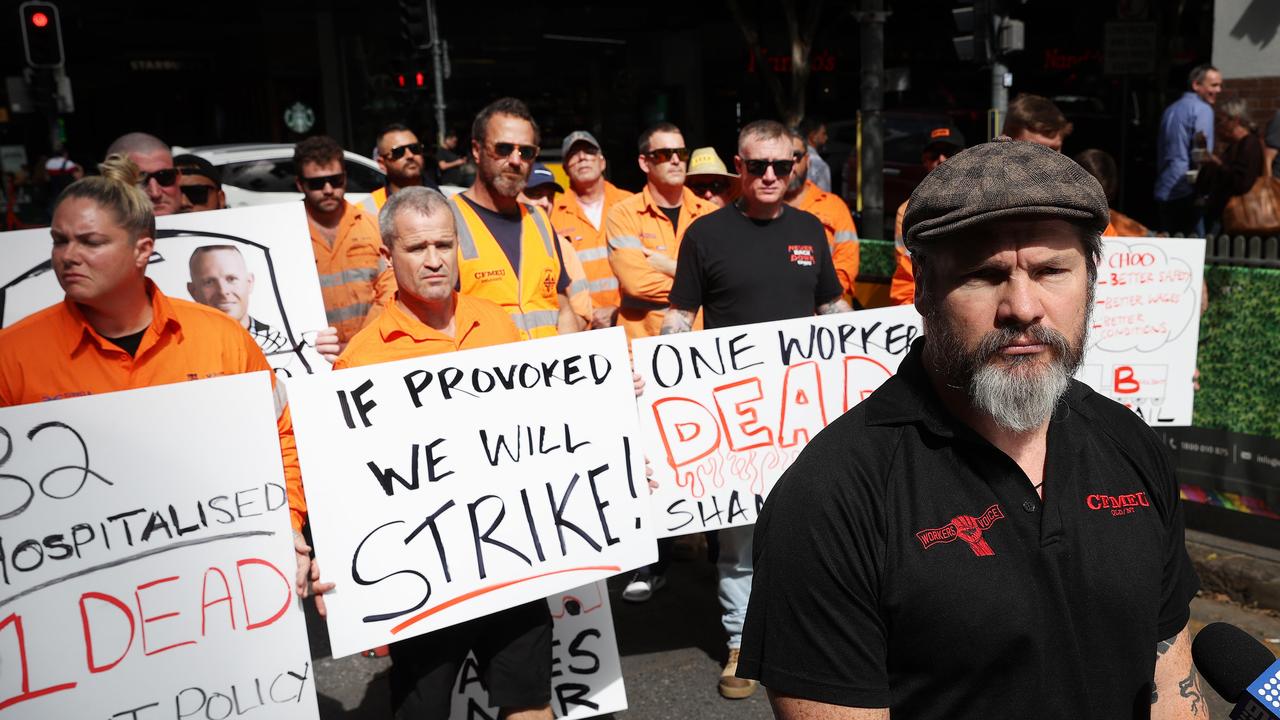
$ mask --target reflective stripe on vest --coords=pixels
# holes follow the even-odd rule
[[[568,287],[567,295],[572,296],[578,293],[589,291],[589,283],[584,279],[580,279],[578,280],[573,280]]]
[[[603,279],[590,281],[589,286],[591,292],[600,292],[612,290],[616,290],[619,287],[617,279],[612,277]]]
[[[455,202],[450,202],[449,205],[455,219],[456,229],[459,237],[460,251],[462,258],[466,260],[473,260],[478,258],[478,252],[468,224],[461,211],[459,204]]]
[[[580,261],[584,263],[601,260],[607,260],[608,254],[608,250],[607,246],[601,246],[599,247],[586,249],[577,251],[578,256]]]
[[[335,325],[352,320],[362,320],[368,313],[372,306],[372,303],[361,303],[357,302],[346,306],[332,309],[326,311],[326,316],[329,322]]]
[[[834,233],[834,243],[838,244],[850,242],[858,242],[858,237],[856,232],[848,231],[838,231]]]
[[[333,273],[319,275],[319,283],[321,287],[336,287],[351,282],[369,282],[376,278],[381,271],[376,268],[352,268]]]
[[[557,326],[559,314],[558,310],[537,310],[524,313],[511,313],[510,317],[520,330],[531,335],[539,329],[549,327],[554,330]]]
[[[616,236],[608,238],[608,246],[614,249],[631,248],[643,248],[643,245],[639,238],[634,236]]]

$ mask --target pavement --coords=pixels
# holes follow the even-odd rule
[[[609,586],[629,710],[604,717],[622,720],[682,720],[686,718],[765,720],[773,717],[764,690],[745,700],[727,701],[718,696],[716,683],[726,652],[715,585],[715,566],[701,559],[674,562],[668,573],[668,583],[647,604],[628,604],[619,597],[628,575],[611,578]],[[1242,627],[1280,657],[1280,606],[1258,607],[1269,595],[1271,584],[1280,579],[1280,552],[1189,531],[1188,548],[1206,587],[1192,603],[1192,632],[1211,622],[1224,621]],[[390,717],[387,683],[388,659],[354,656],[338,659],[330,658],[322,620],[311,612],[307,617],[322,719],[329,720],[383,720]],[[1205,685],[1212,717],[1226,718],[1231,708]]]

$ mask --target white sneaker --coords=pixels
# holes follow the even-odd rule
[[[622,598],[626,601],[639,603],[647,601],[652,597],[653,593],[665,585],[665,577],[660,575],[653,575],[639,571],[626,586],[622,593]]]

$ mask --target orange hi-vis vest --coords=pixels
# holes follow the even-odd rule
[[[593,305],[597,307],[617,307],[620,302],[618,282],[609,263],[606,239],[606,220],[611,207],[633,195],[605,181],[604,201],[599,228],[593,226],[572,190],[557,195],[551,217],[556,232],[569,238],[585,271]]]
[[[816,216],[822,224],[827,237],[834,267],[843,288],[846,299],[853,298],[860,261],[859,241],[855,224],[847,205],[836,195],[823,190],[811,181],[806,180],[804,189],[799,198],[800,202],[792,206]]]
[[[459,239],[459,281],[461,294],[484,298],[499,305],[509,314],[520,331],[522,339],[556,336],[559,311],[557,295],[560,267],[549,220],[540,208],[519,204],[522,221],[520,269],[514,269],[502,248],[479,216],[461,196],[453,196],[450,202],[456,221]]]
[[[376,223],[362,208],[346,203],[334,242],[331,246],[314,228],[310,228],[313,252],[328,323],[337,329],[340,343],[346,344],[365,324],[366,318],[371,308],[386,301],[396,288],[379,283],[380,273],[387,267],[380,253],[382,242]]]

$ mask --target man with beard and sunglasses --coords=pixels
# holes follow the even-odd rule
[[[353,336],[378,314],[370,309],[379,308],[395,293],[394,278],[389,274],[380,276],[387,267],[381,256],[381,240],[374,216],[345,200],[346,177],[343,150],[335,140],[326,136],[313,136],[295,145],[294,160],[297,190],[302,193],[326,314],[331,327],[336,329],[337,348],[327,347],[320,352],[327,356],[336,356]]]
[[[373,191],[366,202],[371,202],[374,216],[384,206],[388,197],[400,189],[413,186],[422,186],[438,189],[434,172],[426,172],[428,166],[425,154],[425,147],[412,130],[402,123],[393,123],[384,127],[378,134],[376,140],[376,163],[386,176],[386,185]]]
[[[715,205],[699,198],[684,185],[690,156],[680,129],[671,123],[659,123],[640,134],[638,164],[648,180],[641,192],[617,204],[609,211],[606,221],[606,237],[609,250],[609,263],[619,282],[620,302],[618,322],[626,331],[629,339],[655,336],[660,333],[681,243],[687,230],[695,220],[717,209]]]
[[[681,247],[662,334],[692,331],[697,311],[703,310],[707,329],[848,311],[834,267],[822,225],[814,215],[789,207],[783,199],[796,162],[788,129],[774,120],[752,121],[740,132],[735,166],[741,178],[741,199],[693,223]],[[722,623],[728,637],[728,659],[718,680],[719,694],[728,699],[748,698],[755,690],[756,681],[736,676],[745,615],[752,590],[752,528],[747,526],[719,530],[718,593],[723,608]]]
[[[745,628],[740,673],[766,685],[778,718],[1192,718],[1208,714],[1190,655],[1189,604],[1199,583],[1187,555],[1177,481],[1164,445],[1136,414],[1072,379],[1084,355],[1108,209],[1102,187],[1068,157],[1036,144],[1003,138],[960,152],[929,174],[912,194],[903,225],[925,331],[902,360],[896,375],[812,440],[770,493],[756,526],[756,580]]]
[[[155,216],[175,214],[182,211],[182,198],[178,181],[181,172],[175,167],[170,147],[157,137],[143,132],[132,132],[121,136],[111,143],[106,152],[106,156],[117,154],[126,155],[142,172],[141,187],[151,202]]]
[[[787,204],[800,210],[813,214],[822,224],[827,237],[833,263],[847,300],[852,304],[860,259],[860,252],[856,226],[847,205],[837,195],[825,191],[808,178],[808,171],[811,158],[807,151],[805,136],[794,129],[791,133],[793,153],[796,163],[785,194]]]
[[[225,193],[222,189],[220,170],[206,159],[194,154],[182,154],[173,158],[174,165],[179,171],[178,185],[182,195],[181,213],[196,212],[222,209],[226,207]]]
[[[500,98],[480,111],[473,122],[471,155],[477,166],[477,178],[470,188],[450,199],[458,230],[460,292],[496,302],[508,312],[525,340],[584,330],[586,324],[574,312],[568,298],[569,281],[550,220],[541,208],[521,203],[518,198],[525,187],[539,151],[539,129],[525,103],[515,98]]]

